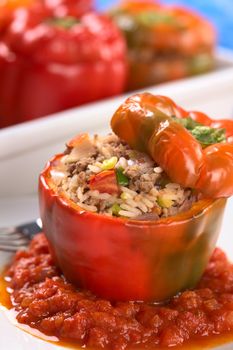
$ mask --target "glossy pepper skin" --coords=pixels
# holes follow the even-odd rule
[[[69,16],[80,17],[86,13],[93,10],[94,8],[94,1],[92,0],[41,0],[44,6],[49,9],[53,12],[54,16],[61,17]]]
[[[0,74],[1,78],[0,91],[0,115],[1,127],[47,115],[88,102],[121,93],[124,89],[126,74],[125,42],[116,26],[105,16],[93,13],[89,13],[78,19],[74,17],[53,17],[51,11],[42,6],[35,11],[35,8],[17,10],[2,44],[4,50],[0,50]]]
[[[43,229],[50,243],[52,253],[66,277],[77,285],[90,290],[97,295],[112,300],[133,300],[156,301],[164,300],[182,290],[195,286],[201,276],[216,243],[221,223],[226,200],[222,199],[215,200],[205,199],[194,204],[190,210],[176,216],[156,221],[139,221],[101,215],[85,211],[62,194],[58,194],[56,186],[51,176],[51,171],[59,166],[62,155],[58,155],[51,160],[41,174],[39,182],[39,196],[41,217],[43,224]]]
[[[211,69],[214,65],[213,53],[216,42],[216,34],[212,25],[197,13],[182,7],[165,5],[150,0],[144,1],[144,0],[123,1],[113,9],[111,13],[112,17],[124,34],[127,41],[129,66],[130,69],[128,83],[128,90],[133,90],[165,81],[177,79],[187,76],[202,73]]]
[[[18,8],[22,7],[26,7],[35,8],[36,12],[38,7],[44,6],[46,9],[50,10],[53,15],[58,17],[73,16],[78,18],[89,11],[93,10],[94,5],[92,0],[6,0],[0,2],[0,32],[8,26],[12,18],[13,12]]]
[[[0,1],[0,39],[3,37],[12,20],[14,16],[14,11],[21,7],[25,7],[23,8],[34,6],[34,4],[36,0],[2,0],[4,1]],[[2,49],[0,46],[0,51],[2,51]],[[1,41],[0,44],[1,46]]]
[[[198,190],[207,197],[211,198],[228,197],[233,195],[233,144],[231,143],[233,127],[233,121],[229,120],[212,120],[204,114],[200,112],[188,112],[178,106],[170,99],[163,96],[157,96],[147,93],[132,95],[120,106],[113,116],[111,122],[112,129],[118,136],[129,144],[133,148],[143,151],[148,152],[153,159],[163,168],[173,182],[176,182],[185,187],[190,187]],[[171,117],[181,118],[185,118],[189,117],[205,125],[215,128],[220,126],[226,129],[227,142],[211,145],[203,149],[200,143],[196,140],[192,134]]]

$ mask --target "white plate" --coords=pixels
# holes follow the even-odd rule
[[[107,131],[110,117],[118,105],[124,100],[126,96],[122,96],[101,102],[91,104],[52,116],[6,129],[0,131],[0,226],[16,224],[31,220],[39,215],[37,201],[37,182],[38,174],[48,158],[55,153],[63,150],[65,141],[79,132],[103,133]],[[204,111],[215,117],[222,118],[233,117],[233,102],[232,98],[233,88],[233,61],[232,54],[224,52],[219,55],[219,68],[211,73],[177,82],[161,85],[147,89],[153,93],[162,94],[169,96],[186,108]],[[64,348],[43,341],[19,329],[9,321],[4,312],[0,311],[0,350],[45,350],[52,349],[56,350]],[[231,244],[233,203],[233,198],[228,204],[222,230],[218,244],[227,252],[229,257],[233,260],[233,248]],[[0,270],[10,257],[0,252]],[[233,348],[233,343],[216,348],[216,349],[229,350]]]

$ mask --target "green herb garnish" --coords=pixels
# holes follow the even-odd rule
[[[119,211],[121,210],[121,206],[120,208],[119,204],[115,203],[111,208],[112,212],[113,215],[118,216],[119,216]]]
[[[46,20],[46,24],[47,23],[54,26],[61,27],[65,29],[69,29],[73,27],[75,25],[81,22],[80,21],[80,20],[74,17],[68,16],[67,17],[59,18],[55,17],[53,18],[49,18]]]
[[[119,168],[116,169],[116,175],[118,184],[122,186],[127,186],[129,183],[129,179],[125,174],[124,176],[123,169],[119,167]]]
[[[102,170],[106,170],[113,169],[118,161],[118,158],[114,156],[114,157],[109,158],[111,159],[105,159],[102,164],[101,167]]]
[[[195,121],[191,118],[178,118],[174,116],[173,118],[176,122],[180,124],[187,129],[191,131],[192,130],[196,127],[199,126],[203,125]]]
[[[218,128],[220,129],[209,127],[210,126],[205,126],[195,121],[190,118],[179,118],[173,117],[174,120],[178,123],[184,126],[196,139],[202,146],[204,148],[212,144],[226,142],[226,133],[225,129]]]
[[[175,17],[169,14],[159,12],[155,12],[145,11],[143,12],[141,12],[135,16],[139,23],[146,26],[150,26],[164,24],[177,25],[177,21]]]
[[[196,126],[191,132],[192,134],[204,147],[212,144],[226,142],[225,129],[217,129],[205,126]]]
[[[188,71],[192,74],[196,74],[210,70],[213,66],[213,56],[212,58],[211,54],[198,54],[191,59],[187,61],[188,67]]]

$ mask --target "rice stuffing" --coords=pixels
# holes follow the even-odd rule
[[[93,138],[86,136],[86,146],[81,148],[79,144],[73,148],[68,146],[62,159],[62,170],[56,171],[52,174],[53,179],[58,187],[59,192],[63,192],[73,201],[85,210],[106,215],[145,220],[154,220],[164,217],[172,216],[182,211],[188,210],[197,199],[197,196],[188,188],[184,188],[175,183],[171,183],[169,179],[162,169],[146,154],[131,149],[126,143],[121,140],[114,133],[104,137],[95,135]]]

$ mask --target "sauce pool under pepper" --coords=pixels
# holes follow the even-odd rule
[[[1,303],[8,308],[13,308],[18,322],[29,326],[49,336],[56,336],[63,343],[70,344],[94,349],[103,348],[114,350],[135,349],[161,349],[173,346],[184,349],[204,348],[233,339],[233,267],[221,250],[216,249],[200,282],[196,289],[182,292],[163,305],[154,305],[146,303],[128,302],[119,302],[111,303],[106,300],[100,299],[87,291],[79,290],[65,280],[53,262],[46,239],[43,234],[39,234],[32,241],[28,250],[16,253],[13,262],[4,275],[8,280],[0,285]],[[11,293],[7,294],[6,287]]]

